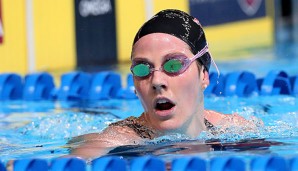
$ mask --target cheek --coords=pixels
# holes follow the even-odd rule
[[[135,81],[135,88],[137,92],[137,95],[145,111],[148,112],[152,109],[152,106],[150,105],[153,97],[152,98],[152,93],[150,93],[150,88],[149,83],[148,83],[145,81]]]
[[[135,80],[134,82],[135,88],[137,92],[137,94],[140,99],[141,100],[145,100],[147,96],[148,97],[149,97],[150,89],[149,83],[144,80]]]
[[[143,89],[147,89],[148,85],[148,83],[147,83],[143,80],[134,80],[134,85],[136,90],[140,93],[141,93],[145,90]]]
[[[193,65],[191,66],[193,67],[190,67],[187,73],[188,74],[185,78],[185,81],[183,81],[187,84],[185,85],[189,91],[190,92],[192,91],[194,95],[198,95],[197,94],[193,92],[198,92],[201,82],[200,84],[200,77],[199,75],[197,66]]]
[[[199,92],[198,90],[198,86],[199,86],[196,80],[194,79],[191,80],[189,80],[187,85],[186,83],[183,87],[180,87],[184,89],[184,91],[183,95],[185,96],[184,99],[188,99],[192,101],[193,100],[197,97]]]
[[[186,74],[188,75],[183,76],[176,82],[178,82],[177,86],[178,85],[177,89],[180,91],[181,96],[185,96],[179,98],[183,98],[186,103],[189,103],[198,101],[200,89],[201,88],[201,84],[197,67],[196,66],[188,69]],[[189,99],[190,100],[185,100],[185,99]]]

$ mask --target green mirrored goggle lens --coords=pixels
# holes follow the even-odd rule
[[[164,63],[162,67],[163,67],[164,72],[165,72],[170,75],[178,74],[183,68],[183,62],[181,60],[177,59],[170,59]],[[140,63],[133,66],[132,71],[134,75],[134,76],[141,77],[145,77],[151,74],[151,69],[149,65],[144,63]],[[152,70],[155,71],[157,70]]]
[[[164,64],[163,68],[166,72],[171,73],[175,73],[180,71],[180,70],[183,66],[182,62],[180,60],[174,59],[172,59],[170,60],[165,63]]]
[[[148,75],[149,73],[150,75],[150,69],[148,65],[144,64],[139,64],[135,66],[134,66],[132,70],[135,76],[142,77],[144,77]]]

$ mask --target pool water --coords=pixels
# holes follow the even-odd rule
[[[207,159],[217,156],[224,156],[235,155],[247,158],[260,155],[275,154],[288,158],[298,155],[297,144],[298,146],[298,97],[290,95],[264,96],[253,95],[254,96],[244,98],[238,97],[205,97],[205,108],[228,114],[237,113],[249,120],[254,120],[254,122],[259,122],[255,118],[263,121],[264,125],[260,125],[253,131],[246,131],[241,128],[234,128],[219,135],[212,135],[204,132],[195,139],[190,139],[182,135],[175,134],[161,137],[148,142],[144,145],[126,146],[116,148],[107,154],[121,156],[125,158],[131,158],[148,154],[153,154],[162,158],[170,161],[175,158],[184,155],[195,156],[200,156]],[[139,116],[143,110],[139,100],[128,100],[112,99],[106,100],[73,102],[51,101],[1,101],[0,106],[0,156],[1,162],[5,163],[9,160],[28,158],[39,158],[50,159],[69,154],[69,148],[76,145],[67,143],[73,137],[88,133],[101,132],[108,124],[130,116]],[[293,62],[297,64],[297,59],[287,60],[281,60],[264,57],[232,62],[222,62],[218,63],[220,69],[222,74],[232,71],[249,71],[253,73],[258,77],[264,77],[271,69],[282,69],[290,75],[298,75],[297,66],[291,65]],[[128,69],[122,72],[124,74],[128,73]]]
[[[260,126],[256,131],[249,133],[244,132],[242,129],[235,129],[218,136],[213,136],[203,132],[196,140],[191,140],[181,135],[171,135],[162,137],[149,141],[147,145],[121,147],[110,152],[110,155],[120,155],[126,157],[134,157],[146,154],[152,154],[170,158],[179,155],[198,155],[206,158],[210,158],[220,155],[233,155],[250,156],[264,154],[277,154],[288,157],[298,154],[298,150],[292,147],[298,146],[298,102],[296,97],[290,96],[270,96],[266,97],[259,96],[257,97],[244,98],[232,97],[221,97],[205,98],[206,108],[211,109],[225,113],[236,113],[248,119],[254,116],[260,119],[264,122],[264,126]],[[141,105],[138,100],[110,100],[83,104],[55,102],[50,101],[38,102],[10,101],[1,104],[0,141],[1,160],[4,162],[11,159],[32,158],[53,158],[68,154],[68,148],[71,144],[66,145],[67,141],[73,137],[87,133],[99,132],[110,123],[126,117],[130,115],[138,116],[142,111]],[[221,143],[212,143],[212,140],[216,142],[221,141]],[[130,106],[138,106],[131,109]],[[211,145],[204,141],[209,141]],[[245,141],[247,145],[243,145]]]

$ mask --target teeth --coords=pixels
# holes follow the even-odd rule
[[[161,99],[156,102],[160,104],[162,103],[166,103],[169,102],[165,99]]]

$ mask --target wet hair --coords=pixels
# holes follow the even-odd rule
[[[204,48],[207,44],[205,34],[201,25],[197,19],[182,11],[174,9],[167,9],[159,12],[146,22],[143,25],[139,30],[134,38],[133,45],[141,38],[146,35],[153,33],[164,33],[169,34],[176,37],[180,39],[189,45],[190,49],[194,55]],[[209,71],[211,60],[211,54],[208,52],[201,57],[197,59],[199,63],[203,65],[207,71]]]

